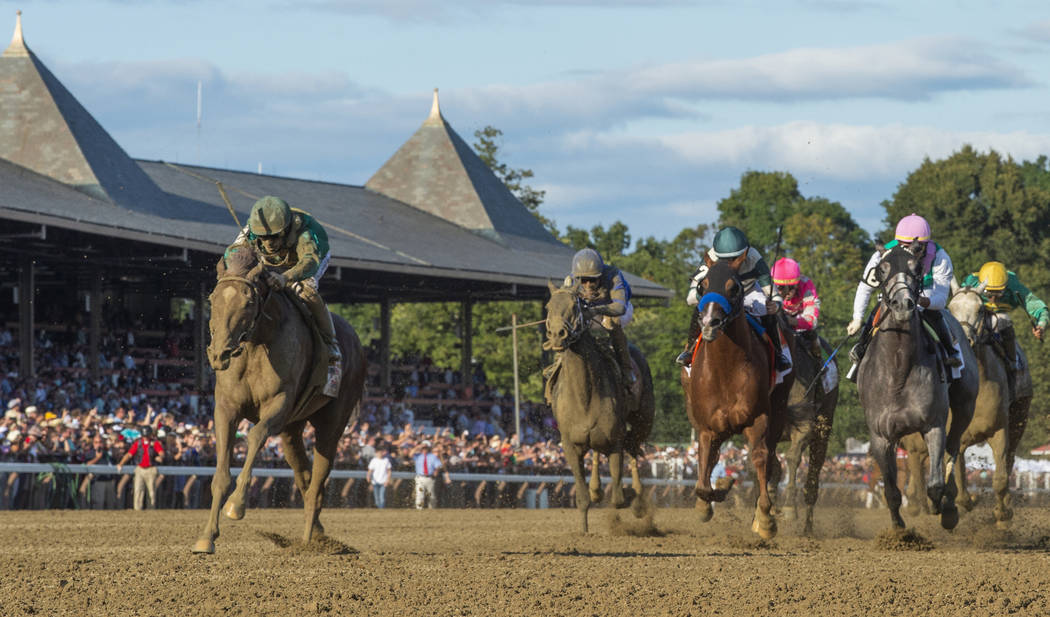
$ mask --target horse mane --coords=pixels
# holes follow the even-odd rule
[[[249,246],[235,246],[229,250],[225,256],[220,260],[220,264],[226,265],[224,271],[219,271],[217,276],[231,275],[244,277],[248,277],[252,270],[258,263],[258,259],[254,251]]]

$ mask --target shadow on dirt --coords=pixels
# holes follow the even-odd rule
[[[304,544],[299,540],[292,540],[275,533],[258,531],[258,535],[270,541],[279,548],[293,554],[349,555],[359,553],[359,551],[339,541],[324,535],[315,535],[308,544]]]

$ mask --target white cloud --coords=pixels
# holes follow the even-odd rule
[[[1015,34],[1031,41],[1042,43],[1050,43],[1050,20],[1043,20],[1045,21],[1036,22],[1014,30]]]

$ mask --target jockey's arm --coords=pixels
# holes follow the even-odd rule
[[[1050,310],[1048,310],[1047,305],[1024,285],[1019,280],[1014,274],[1008,277],[1008,290],[1016,293],[1019,298],[1023,301],[1025,310],[1033,320],[1037,327],[1045,329],[1050,321]]]
[[[882,253],[875,251],[865,266],[862,272],[861,280],[858,285],[855,296],[853,306],[853,313],[852,317],[854,321],[861,322],[865,319],[865,315],[869,301],[874,291],[874,289],[865,282],[866,277],[868,272],[878,266],[882,258]]]
[[[318,246],[309,232],[305,230],[299,235],[295,249],[297,256],[297,263],[284,273],[290,282],[295,282],[310,278],[317,272],[321,259]]]
[[[804,287],[798,291],[802,294],[801,305],[801,309],[796,316],[797,322],[794,327],[798,330],[802,331],[815,329],[818,322],[820,310],[820,299],[812,282],[807,281]]]
[[[940,248],[935,256],[931,271],[933,283],[931,287],[922,290],[922,296],[928,299],[929,303],[925,308],[929,310],[944,310],[950,296],[951,282],[954,277],[954,269],[950,258],[944,250]]]

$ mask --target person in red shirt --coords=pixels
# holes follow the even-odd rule
[[[117,470],[119,474],[122,467],[129,459],[135,458],[136,464],[134,472],[134,497],[133,506],[135,510],[143,510],[145,498],[148,495],[150,509],[156,509],[156,496],[155,492],[158,473],[156,465],[163,461],[163,448],[160,441],[153,439],[151,427],[142,427],[140,438],[136,439],[117,465]]]

